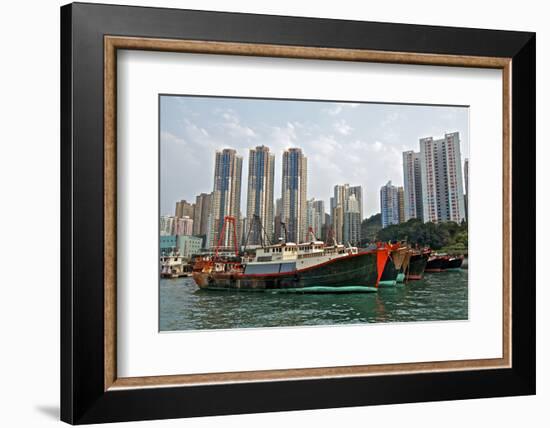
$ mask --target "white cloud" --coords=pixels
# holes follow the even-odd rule
[[[197,125],[189,119],[185,118],[184,121],[184,127],[185,133],[189,136],[192,141],[197,138],[201,140],[210,136],[206,129]]]
[[[375,152],[380,152],[384,150],[384,144],[379,141],[375,141],[374,143],[370,144],[370,148]]]
[[[352,132],[354,128],[352,128],[343,118],[342,120],[335,122],[333,125],[334,130],[343,135],[348,135]]]
[[[341,105],[334,105],[333,107],[325,109],[325,113],[326,112],[330,115],[334,116],[339,114],[342,112],[343,108]]]
[[[183,146],[187,145],[187,143],[184,139],[173,134],[167,131],[162,131],[160,135],[161,140],[161,144],[166,143],[173,143],[178,144]]]
[[[270,127],[269,134],[267,139],[271,145],[273,145],[275,150],[282,150],[287,149],[290,147],[295,147],[298,141],[296,129],[295,125],[289,122],[284,125],[280,126],[276,126]]]
[[[234,137],[239,138],[245,138],[252,139],[257,137],[256,132],[250,127],[242,124],[240,119],[236,112],[230,109],[224,110],[219,110],[221,116],[224,120],[221,125],[225,132]]]

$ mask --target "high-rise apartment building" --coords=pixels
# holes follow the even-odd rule
[[[347,184],[342,185],[335,185],[334,190],[334,195],[331,199],[331,214],[333,234],[336,242],[340,243],[345,241],[344,230],[346,227],[346,218],[356,218],[355,206],[356,206],[359,214],[359,223],[361,222],[363,217],[362,212],[363,201],[362,194],[362,186],[351,186]],[[352,195],[354,198],[353,208],[354,206],[353,216],[345,216],[349,206],[348,201]]]
[[[424,138],[420,139],[420,150],[422,181],[423,209],[423,220],[433,222],[451,221],[459,223],[465,219],[464,197],[462,175],[459,132],[446,134],[442,139],[433,140],[433,137]]]
[[[324,219],[324,224],[322,228],[322,232],[321,239],[326,243],[331,243],[332,238],[331,233],[332,235],[332,223],[330,214],[326,213],[325,212]]]
[[[174,232],[173,234],[178,236],[183,235],[192,235],[193,233],[193,219],[187,216],[183,216],[183,217],[175,219]]]
[[[279,240],[284,239],[285,239],[281,224],[282,220],[282,198],[278,198],[275,203],[275,207],[274,228],[274,241],[275,243],[279,242]]]
[[[348,194],[348,198],[352,195],[354,195],[358,205],[360,217],[361,221],[363,218],[363,197],[362,186],[349,186],[347,196]]]
[[[223,247],[234,247],[232,226],[226,227],[224,236],[220,237],[222,230],[225,217],[230,216],[235,218],[237,227],[236,234],[237,238],[241,236],[240,217],[241,184],[242,172],[242,157],[238,156],[234,149],[224,149],[221,151],[216,151],[215,158],[214,181],[209,220],[208,242],[206,246],[211,247],[216,246],[219,241]]]
[[[360,205],[355,193],[351,193],[346,200],[344,210],[343,235],[343,243],[347,244],[356,245],[358,244],[361,238],[361,220]]]
[[[398,188],[389,181],[386,185],[382,186],[380,190],[381,215],[382,227],[384,228],[390,225],[399,223],[399,205]]]
[[[340,189],[337,190],[338,184],[334,190],[335,196],[330,198],[330,204],[331,226],[331,239],[338,243],[341,243],[343,239],[343,228],[344,206],[343,197],[341,197]]]
[[[193,235],[200,236],[206,236],[208,233],[208,220],[210,212],[210,208],[212,200],[212,194],[202,193],[196,196],[193,221]]]
[[[337,243],[343,243],[344,215],[344,210],[346,203],[348,195],[349,184],[342,185],[334,185],[334,195],[331,199],[331,205],[332,229],[333,237]]]
[[[422,178],[420,152],[407,151],[403,153],[404,194],[404,222],[414,218],[423,220]]]
[[[399,219],[399,223],[401,223],[405,222],[405,217],[404,196],[404,189],[401,185],[397,188],[398,196],[398,201]]]
[[[265,237],[270,242],[272,242],[274,233],[274,181],[275,157],[266,146],[259,146],[249,151],[248,187],[247,198],[247,225],[251,227],[248,239],[248,244],[253,245],[258,245],[265,241]]]
[[[164,215],[160,217],[160,235],[163,236],[167,236],[174,235],[175,227],[175,222],[177,218],[178,217]]]
[[[307,229],[307,159],[300,148],[290,148],[283,153],[282,172],[282,219],[285,224],[288,235],[286,238],[288,242],[294,242],[298,243],[306,241]]]
[[[307,227],[309,232],[310,227],[316,239],[322,239],[323,230],[325,219],[325,212],[324,201],[312,199],[307,202]],[[307,237],[311,240],[311,235]]]
[[[176,217],[180,218],[186,216],[190,218],[194,218],[194,214],[195,206],[193,203],[190,203],[185,200],[183,200],[176,202],[175,215],[175,217]]]

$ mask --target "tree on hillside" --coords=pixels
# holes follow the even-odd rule
[[[463,247],[467,248],[467,223],[459,224],[453,222],[437,223],[428,222],[424,223],[420,220],[416,219],[412,219],[408,221],[400,224],[392,225],[378,231],[376,237],[379,240],[384,242],[391,241],[405,241],[422,246],[428,246],[434,249],[438,249],[459,243],[461,248]]]
[[[361,226],[361,244],[364,245],[364,244],[376,241],[376,237],[379,230],[382,229],[381,216],[380,212],[377,214],[373,215],[366,219],[362,221]]]

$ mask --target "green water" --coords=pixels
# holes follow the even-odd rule
[[[468,297],[467,270],[427,274],[425,279],[395,286],[382,288],[377,293],[351,294],[277,294],[261,292],[236,292],[199,290],[192,278],[160,279],[160,331],[299,326],[394,322],[453,320],[468,320]]]

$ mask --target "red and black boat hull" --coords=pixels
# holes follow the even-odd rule
[[[388,256],[380,281],[380,285],[395,285],[397,281],[397,277],[399,273],[399,271],[396,267],[394,262],[392,258]]]
[[[194,272],[193,277],[201,289],[220,290],[276,291],[299,292],[347,292],[376,291],[378,284],[377,251],[370,251],[346,256],[331,260],[309,268],[276,274],[248,274],[241,272]]]
[[[419,280],[423,279],[424,274],[427,263],[430,253],[428,252],[424,252],[420,253],[413,253],[410,258],[408,269],[406,277],[406,280]]]
[[[447,269],[460,269],[462,265],[464,257],[462,256],[458,257],[451,257],[448,262]]]
[[[427,263],[425,270],[425,272],[441,272],[445,270],[449,267],[449,259],[451,259],[447,256],[436,256],[431,258],[430,258]]]

